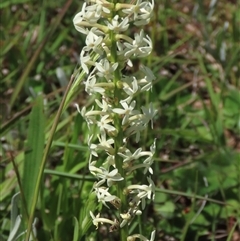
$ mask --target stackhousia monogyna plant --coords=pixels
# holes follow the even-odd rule
[[[152,41],[140,27],[149,23],[154,7],[154,2],[145,0],[134,0],[129,3],[121,3],[115,0],[110,1],[102,0],[88,0],[83,4],[82,9],[73,19],[76,30],[86,35],[86,45],[82,50],[80,56],[80,63],[88,78],[84,83],[86,93],[95,96],[95,103],[89,108],[84,107],[79,111],[86,121],[89,129],[88,145],[90,150],[89,167],[90,172],[99,180],[94,184],[93,189],[99,201],[107,208],[111,206],[117,209],[115,219],[109,219],[90,211],[93,223],[97,228],[101,224],[107,224],[111,232],[119,232],[121,241],[148,240],[143,234],[129,234],[129,227],[136,215],[140,215],[146,204],[146,199],[153,200],[155,195],[153,182],[151,178],[153,158],[155,151],[155,140],[149,150],[145,151],[140,148],[134,151],[129,146],[130,136],[135,136],[135,142],[139,142],[141,132],[147,128],[149,122],[153,125],[152,120],[156,112],[152,104],[137,109],[136,95],[152,89],[152,82],[155,78],[151,70],[145,66],[141,66],[142,78],[138,79],[134,76],[123,75],[123,70],[126,65],[132,67],[131,57],[147,57],[152,52]],[[148,184],[138,183],[133,183],[132,178],[137,169],[141,169],[143,173],[147,175]],[[141,30],[130,37],[127,33],[130,26],[134,25]],[[154,240],[155,232],[153,230],[150,240]],[[96,55],[100,57],[96,60],[92,58]],[[98,161],[104,159],[105,161]]]

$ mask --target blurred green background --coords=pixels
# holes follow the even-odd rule
[[[157,230],[156,241],[184,240],[189,241],[240,241],[240,235],[240,111],[240,8],[239,1],[179,0],[155,0],[154,14],[151,23],[144,28],[154,43],[152,55],[145,59],[133,60],[135,66],[130,72],[137,75],[140,62],[151,68],[156,76],[153,89],[145,96],[138,98],[144,103],[153,102],[158,111],[154,121],[154,130],[150,129],[143,134],[139,146],[148,149],[154,138],[158,139],[153,179],[157,187],[155,202],[149,205],[141,220],[136,220],[132,232],[150,233],[153,228]],[[7,240],[11,229],[10,213],[12,208],[11,199],[19,190],[16,170],[22,178],[23,164],[28,151],[29,132],[31,132],[31,110],[38,96],[43,96],[42,116],[45,120],[43,126],[34,126],[37,136],[39,131],[44,133],[44,144],[48,140],[53,122],[71,75],[77,67],[81,50],[86,37],[76,31],[72,22],[73,17],[81,8],[83,1],[69,0],[40,0],[1,0],[0,5],[1,24],[0,51],[1,70],[0,101],[0,121],[1,125],[0,176],[0,240]],[[79,92],[74,95],[74,99],[63,113],[59,121],[48,157],[35,215],[38,219],[36,227],[39,240],[66,240],[118,240],[114,233],[109,234],[104,228],[100,228],[97,235],[91,224],[84,219],[92,208],[96,209],[100,208],[88,197],[94,180],[89,174],[88,169],[87,126],[73,104],[87,105],[91,102],[81,85]],[[135,26],[128,33],[140,31]],[[139,180],[141,173],[136,173],[135,181]],[[111,210],[106,210],[106,216],[111,215]]]

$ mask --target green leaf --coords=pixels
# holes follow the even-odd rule
[[[157,206],[156,208],[158,213],[162,214],[164,216],[168,216],[168,215],[173,213],[175,209],[175,204],[173,202],[169,201],[166,202],[162,205],[155,205]]]
[[[76,217],[74,217],[74,232],[73,241],[78,241],[79,239],[79,225],[78,221]]]
[[[90,213],[91,210],[94,214],[94,212],[96,208],[96,195],[95,193],[91,193],[89,196],[85,206],[84,209],[81,209],[79,221],[80,227],[80,237],[83,237],[87,232],[93,224],[92,225],[92,220],[89,213]]]
[[[43,101],[41,96],[36,100],[36,104],[34,106],[30,115],[30,120],[27,138],[27,142],[25,148],[25,157],[23,169],[22,185],[25,199],[27,207],[27,212],[29,215],[32,202],[33,202],[34,194],[39,173],[39,168],[40,168],[43,155],[44,147],[44,127],[45,119],[43,113]]]

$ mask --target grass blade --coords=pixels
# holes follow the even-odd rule
[[[24,192],[24,196],[26,200],[28,213],[29,213],[36,184],[37,178],[39,171],[39,167],[41,163],[44,147],[44,121],[45,123],[43,112],[43,102],[42,97],[38,98],[35,106],[34,106],[30,115],[30,120],[28,134],[26,149],[25,156],[23,174],[22,183]]]
[[[34,195],[33,196],[34,198],[32,202],[30,211],[28,225],[27,232],[26,236],[25,241],[29,241],[32,225],[33,220],[34,216],[34,213],[37,201],[42,176],[46,162],[49,151],[52,143],[53,137],[57,127],[59,119],[61,115],[65,101],[66,101],[66,96],[67,96],[72,84],[73,78],[74,77],[72,77],[67,88],[62,100],[61,104],[59,108],[53,123],[50,133],[46,147],[44,151],[43,157],[41,161],[40,165],[38,169],[38,176],[36,184],[34,191]]]
[[[22,185],[24,194],[24,198],[26,202],[26,206],[27,214],[29,214],[34,197],[34,194],[38,176],[39,174],[39,168],[41,164],[43,154],[44,146],[44,127],[45,119],[43,113],[43,101],[42,97],[39,97],[36,102],[34,106],[30,115],[30,120],[26,147],[24,165],[23,170]]]
[[[29,62],[19,80],[15,88],[10,100],[10,106],[12,107],[14,104],[19,94],[22,89],[27,78],[27,77],[32,69],[41,52],[52,35],[56,30],[60,22],[64,16],[66,12],[70,6],[72,2],[72,0],[68,0],[62,10],[56,18],[54,22],[52,24],[48,34],[46,34],[46,36],[40,44],[34,54],[31,58]]]

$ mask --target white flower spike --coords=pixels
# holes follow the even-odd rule
[[[110,205],[118,210],[117,219],[110,219],[89,213],[96,228],[101,224],[110,225],[109,232],[119,231],[119,241],[134,241],[138,239],[144,241],[154,241],[156,231],[152,232],[150,240],[141,234],[129,235],[128,229],[136,215],[141,215],[148,201],[154,200],[155,192],[155,186],[150,176],[147,177],[148,185],[139,180],[139,184],[131,183],[131,177],[137,172],[149,175],[153,174],[152,166],[156,149],[155,139],[149,151],[139,147],[133,150],[129,144],[130,135],[136,135],[136,143],[140,142],[141,134],[148,126],[149,121],[153,129],[153,119],[157,112],[151,102],[147,108],[136,101],[136,96],[143,92],[151,90],[155,76],[148,67],[140,66],[140,71],[144,74],[139,79],[135,76],[123,75],[124,66],[134,67],[130,58],[145,57],[152,53],[152,42],[149,36],[144,33],[143,26],[149,23],[154,7],[154,0],[136,0],[129,3],[123,3],[107,0],[86,0],[80,12],[74,17],[73,22],[77,31],[86,35],[85,45],[80,55],[80,63],[83,71],[86,77],[83,83],[87,93],[96,99],[88,108],[84,107],[80,110],[77,104],[78,111],[86,121],[89,131],[88,140],[89,154],[89,171],[95,176],[97,180],[93,187],[93,191],[102,207],[110,209]],[[142,29],[132,37],[127,36],[128,28],[133,25]]]

